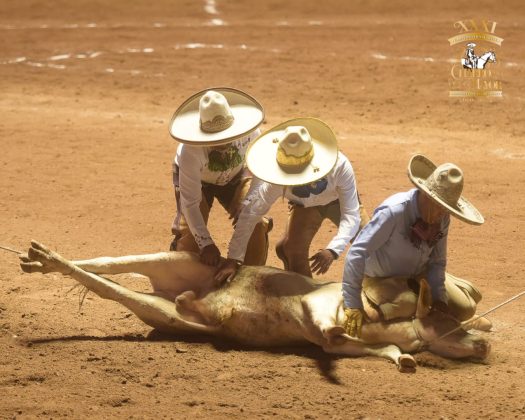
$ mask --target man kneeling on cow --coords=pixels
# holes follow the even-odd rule
[[[345,310],[345,330],[351,336],[360,336],[364,316],[362,296],[362,290],[367,291],[367,284],[389,277],[398,277],[398,281],[405,281],[417,286],[417,279],[426,278],[431,288],[434,308],[450,314],[460,321],[469,320],[475,313],[476,305],[482,296],[470,283],[446,273],[446,256],[450,214],[463,221],[475,225],[481,225],[485,220],[475,207],[461,195],[463,187],[463,172],[454,164],[446,163],[437,167],[428,159],[421,155],[416,155],[409,161],[408,176],[417,188],[391,196],[376,209],[370,222],[364,227],[355,240],[346,257],[342,287]],[[381,307],[381,296],[375,302],[385,319],[389,319],[389,313],[393,306],[402,307],[403,301],[390,303]]]

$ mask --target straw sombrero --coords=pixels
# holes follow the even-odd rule
[[[442,206],[454,216],[461,220],[470,224],[479,225],[484,224],[484,218],[480,213],[462,194],[464,180],[463,173],[460,168],[451,163],[447,163],[443,164],[438,167],[423,155],[416,155],[411,158],[408,168],[408,176],[417,188],[424,192],[435,201]]]
[[[303,185],[319,180],[332,170],[336,163],[338,152],[337,141],[334,133],[323,121],[313,118],[297,118],[282,123],[267,131],[252,142],[246,154],[246,163],[251,172],[257,177],[269,183],[288,186]]]
[[[250,133],[260,125],[264,118],[264,111],[262,106],[251,96],[239,90],[226,87],[220,87],[201,91],[190,97],[175,111],[169,126],[170,134],[174,139],[182,143],[202,146],[219,145],[231,142]]]

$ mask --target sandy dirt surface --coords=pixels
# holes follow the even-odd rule
[[[362,199],[370,211],[390,194],[411,188],[405,172],[410,155],[421,151],[436,162],[453,161],[465,170],[465,194],[487,218],[480,228],[452,221],[449,243],[449,272],[473,280],[485,295],[478,308],[482,312],[523,290],[525,271],[525,70],[525,7],[523,1],[450,1],[437,2],[379,1],[198,1],[2,0],[0,4],[0,136],[0,244],[23,250],[33,237],[72,259],[167,251],[175,208],[170,175],[176,144],[168,135],[168,122],[175,108],[193,92],[212,86],[235,86],[257,97],[266,109],[265,129],[290,117],[316,116],[335,128],[342,149],[353,162]],[[79,291],[71,279],[58,275],[22,274],[15,255],[0,250],[0,418],[116,417],[121,418],[270,418],[525,418],[525,391],[525,298],[493,313],[494,331],[487,334],[494,350],[486,362],[452,361],[426,353],[417,354],[417,374],[399,374],[391,363],[375,358],[333,358],[314,347],[255,350],[203,339],[183,340],[154,333],[123,307],[89,294],[79,308]],[[504,98],[492,101],[460,102],[448,98],[449,59],[457,58],[446,40],[457,32],[451,25],[458,19],[480,17],[498,21],[498,34],[505,39],[500,52]],[[210,230],[224,253],[231,233],[224,210],[214,207]],[[270,244],[275,244],[284,228],[287,210],[280,202],[270,211],[276,223]],[[135,290],[148,291],[148,284],[137,276],[121,275],[113,278]],[[326,244],[336,228],[326,223],[316,239],[316,248]],[[341,280],[342,258],[324,278]],[[280,266],[273,251],[267,263]]]

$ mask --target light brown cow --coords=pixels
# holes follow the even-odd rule
[[[304,276],[270,267],[241,267],[236,275],[220,287],[213,280],[214,268],[200,263],[196,255],[183,252],[169,252],[137,256],[105,257],[81,261],[69,261],[33,240],[27,256],[21,256],[21,268],[26,272],[58,272],[71,277],[101,297],[121,303],[147,324],[161,331],[172,333],[201,333],[227,337],[251,346],[272,346],[291,345],[310,342],[320,346],[328,353],[351,356],[374,355],[392,360],[401,371],[414,371],[417,364],[409,352],[416,352],[424,347],[437,354],[454,358],[472,357],[484,359],[490,351],[490,344],[483,338],[461,330],[441,340],[435,339],[459,325],[454,319],[438,311],[429,311],[429,291],[426,282],[422,283],[416,318],[393,321],[365,323],[362,330],[362,339],[354,339],[345,334],[342,327],[343,313],[341,284],[336,282],[319,284]],[[98,275],[126,273],[136,273],[149,277],[153,290],[151,294],[136,292]]]

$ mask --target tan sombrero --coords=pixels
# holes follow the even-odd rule
[[[484,218],[480,213],[462,194],[464,180],[463,173],[460,168],[451,163],[447,163],[443,164],[438,167],[423,155],[416,155],[411,158],[408,168],[408,176],[415,186],[441,205],[454,216],[461,220],[470,224],[479,225],[484,224]]]
[[[304,185],[320,179],[332,170],[336,163],[338,152],[337,141],[334,133],[323,121],[313,118],[297,118],[282,123],[267,131],[257,138],[250,146],[246,154],[246,163],[251,172],[257,177],[269,183],[287,186]]]
[[[262,106],[251,96],[239,90],[226,87],[220,87],[203,90],[188,98],[175,112],[169,126],[170,134],[174,139],[182,143],[205,146],[212,145],[219,145],[228,143],[248,134],[259,126],[264,118],[264,111]]]

